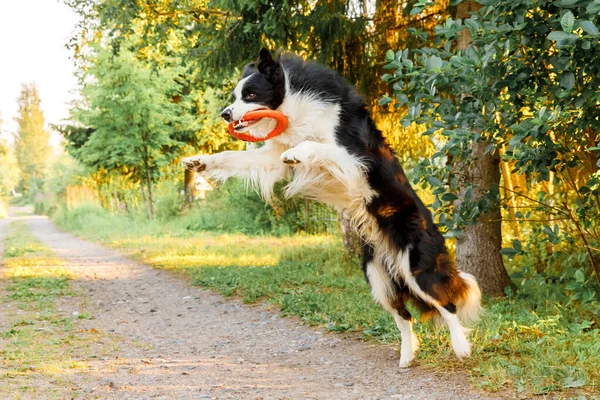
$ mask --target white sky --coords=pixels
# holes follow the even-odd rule
[[[71,93],[76,88],[77,82],[73,74],[74,67],[70,57],[72,52],[64,47],[76,25],[78,18],[76,14],[59,0],[0,0],[0,117],[3,121],[3,131],[16,132],[17,99],[19,95],[22,82],[37,82],[41,99],[41,107],[44,113],[46,124],[56,124],[68,117],[68,102],[76,96]]]

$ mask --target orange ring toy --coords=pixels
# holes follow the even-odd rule
[[[287,128],[288,122],[288,118],[280,112],[272,110],[257,110],[255,111],[251,111],[247,113],[239,120],[228,124],[228,130],[231,135],[238,139],[250,142],[260,142],[268,140],[282,133]],[[273,131],[270,132],[266,137],[260,138],[255,137],[248,134],[236,132],[234,128],[234,122],[244,122],[263,119],[261,118],[272,118],[276,120],[277,124]]]

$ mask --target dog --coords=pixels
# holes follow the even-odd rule
[[[481,292],[474,277],[457,269],[449,254],[443,237],[437,228],[430,213],[412,188],[397,158],[374,123],[362,98],[351,84],[335,72],[315,62],[306,61],[291,53],[280,53],[275,60],[269,50],[262,48],[258,61],[247,65],[239,82],[233,92],[234,102],[221,113],[222,118],[239,132],[250,131],[253,137],[264,138],[274,129],[275,121],[265,118],[256,122],[244,123],[239,121],[246,112],[262,109],[277,110],[288,117],[288,127],[282,134],[267,141],[263,147],[246,151],[226,151],[211,155],[200,155],[183,159],[181,164],[190,170],[203,171],[220,181],[235,176],[251,180],[267,202],[271,199],[274,184],[281,180],[289,180],[284,192],[286,196],[302,196],[332,205],[347,216],[363,240],[362,268],[374,299],[393,316],[401,335],[400,368],[409,367],[420,344],[413,330],[412,315],[405,306],[411,301],[424,319],[434,317],[448,325],[454,352],[460,360],[471,355],[471,345],[467,338],[469,330],[463,326],[476,323],[480,310]]]

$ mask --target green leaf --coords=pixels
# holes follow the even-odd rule
[[[582,298],[584,302],[589,302],[593,300],[596,296],[596,292],[593,289],[589,288],[588,290],[584,292]]]
[[[442,65],[442,59],[439,57],[434,55],[429,58],[426,63],[426,67],[431,70],[437,70],[441,69]]]
[[[481,25],[479,22],[479,21],[469,18],[464,21],[465,26],[467,26],[470,30],[475,31],[477,31],[479,28],[480,30]]]
[[[565,388],[576,388],[581,387],[585,385],[586,381],[585,379],[574,380],[574,378],[569,376],[565,378],[563,386]]]
[[[417,7],[413,7],[410,12],[410,16],[414,16],[414,15],[418,14],[423,11],[424,7],[420,6],[415,6]]]
[[[407,95],[403,93],[398,93],[397,92],[396,97],[398,101],[401,105],[408,103],[409,100]]]
[[[580,284],[579,284],[576,282],[570,281],[565,287],[566,290],[572,291],[580,288]]]
[[[579,38],[579,36],[575,34],[569,33],[562,31],[553,31],[548,35],[548,39],[551,40],[558,41],[560,40],[575,39]]]
[[[598,35],[599,32],[597,27],[591,22],[591,21],[587,20],[586,21],[582,21],[580,24],[581,28],[587,33],[594,36]]]
[[[563,88],[567,90],[571,90],[573,87],[575,82],[575,78],[574,73],[571,72],[564,74],[562,78],[561,79],[560,84]]]
[[[568,32],[572,32],[575,21],[574,15],[571,11],[567,11],[563,16],[560,21],[562,27],[564,31]]]
[[[434,176],[427,176],[426,179],[429,184],[433,187],[438,187],[442,185],[442,183],[440,179]]]
[[[596,14],[600,12],[600,2],[599,0],[595,0],[586,7],[586,11],[591,14]]]
[[[454,193],[448,193],[450,192],[443,194],[441,198],[444,201],[453,201],[457,199],[458,199],[458,195],[457,197]]]
[[[522,250],[522,246],[521,242],[517,239],[514,239],[513,242],[513,247],[517,252],[521,252]]]
[[[576,280],[576,281],[581,283],[585,282],[585,277],[584,273],[582,269],[578,269],[575,273],[574,276]]]
[[[379,104],[381,106],[386,105],[392,102],[392,99],[388,96],[386,95],[379,99],[378,105]]]
[[[515,249],[511,248],[504,248],[500,250],[501,255],[505,255],[512,258],[513,257],[517,254],[517,250],[516,252]]]
[[[386,59],[386,61],[392,61],[394,60],[394,56],[395,54],[392,50],[388,50],[385,57]]]

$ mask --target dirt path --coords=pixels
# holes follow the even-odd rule
[[[276,314],[260,307],[249,307],[195,287],[167,272],[156,270],[123,257],[111,250],[58,231],[46,217],[24,217],[33,233],[65,261],[65,267],[71,270],[76,278],[72,283],[85,294],[87,305],[95,318],[84,323],[116,340],[119,345],[106,357],[98,357],[89,362],[91,369],[80,372],[77,398],[128,399],[317,399],[477,399],[488,398],[472,391],[463,374],[435,375],[418,367],[405,371],[397,369],[398,355],[391,347],[372,345],[343,338],[304,326],[294,319],[282,319]],[[0,236],[5,223],[0,220]]]

